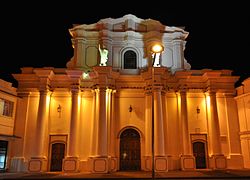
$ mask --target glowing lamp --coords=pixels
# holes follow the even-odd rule
[[[159,53],[163,51],[164,49],[164,47],[160,44],[156,44],[151,47],[151,51],[154,53]]]

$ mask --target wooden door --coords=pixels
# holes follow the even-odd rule
[[[196,161],[196,168],[198,169],[202,169],[206,168],[206,158],[205,143],[201,142],[194,142],[193,145],[193,153],[195,157]]]
[[[65,150],[65,144],[63,143],[54,143],[53,145],[52,143],[51,154],[51,162],[50,171],[62,171],[62,163],[64,158]]]
[[[120,170],[132,171],[141,170],[141,166],[140,149],[140,136],[139,134],[136,130],[132,129],[127,129],[121,134],[120,139]]]

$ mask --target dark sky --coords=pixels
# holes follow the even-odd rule
[[[173,1],[166,0],[158,1],[131,1],[107,1],[94,0],[90,1],[83,0],[77,1],[63,2],[59,1],[53,3],[25,2],[12,2],[1,4],[0,21],[1,19],[1,41],[0,78],[12,82],[15,86],[17,85],[11,74],[20,72],[20,67],[66,67],[66,62],[74,55],[68,30],[74,24],[89,24],[97,22],[101,19],[108,18],[118,18],[128,14],[133,14],[139,18],[146,19],[150,18],[160,21],[162,24],[170,26],[185,26],[185,30],[189,32],[185,53],[185,57],[191,65],[191,69],[201,69],[205,68],[216,69],[229,69],[233,70],[233,75],[240,76],[240,79],[236,86],[243,80],[250,76],[250,13],[249,7],[245,1],[225,2],[206,0],[189,2],[187,1]],[[134,5],[135,2],[139,5]]]

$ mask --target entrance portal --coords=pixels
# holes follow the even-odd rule
[[[140,145],[140,136],[138,132],[136,130],[132,129],[127,129],[123,131],[120,136],[120,170],[141,170],[141,164]]]
[[[193,145],[193,153],[195,157],[196,161],[196,167],[197,169],[201,169],[206,168],[206,158],[205,143],[201,142],[194,142]]]
[[[53,145],[52,143],[51,154],[51,162],[50,171],[62,171],[62,163],[64,158],[65,148],[65,144],[63,143],[54,143]]]
[[[7,152],[8,145],[8,141],[6,141],[0,140],[0,170],[4,170],[6,167]]]

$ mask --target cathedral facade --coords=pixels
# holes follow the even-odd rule
[[[23,67],[20,74],[13,74],[14,78],[18,81],[16,118],[14,131],[17,138],[12,142],[13,146],[10,159],[10,170],[35,172],[52,171],[105,173],[117,171],[139,170],[162,172],[174,170],[219,169],[242,169],[244,165],[241,147],[239,119],[237,108],[235,83],[240,78],[232,75],[230,70],[213,70],[209,69],[193,70],[188,62],[184,57],[184,52],[188,33],[183,28],[166,26],[155,20],[149,19],[141,19],[133,15],[129,14],[117,19],[108,18],[93,24],[76,25],[68,31],[71,35],[74,54],[64,68],[45,67],[41,68]],[[156,44],[160,49],[154,50]]]

